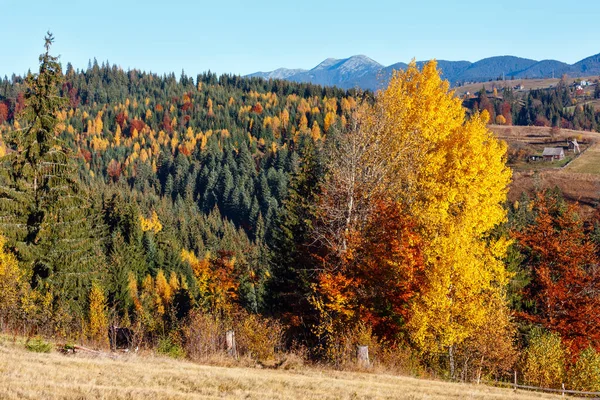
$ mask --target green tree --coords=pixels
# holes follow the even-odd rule
[[[83,315],[92,275],[101,272],[102,254],[96,238],[98,225],[91,211],[93,207],[87,195],[80,185],[73,155],[65,145],[57,138],[59,121],[57,116],[66,103],[66,99],[60,96],[59,89],[63,81],[62,71],[57,57],[50,55],[49,51],[54,39],[50,32],[45,38],[45,51],[39,58],[40,63],[39,74],[29,74],[25,80],[25,107],[20,116],[23,127],[10,133],[7,144],[10,151],[2,160],[2,170],[0,174],[0,229],[5,233],[19,260],[32,274],[33,287],[43,286],[52,291],[56,306],[69,310],[77,310],[79,315]],[[43,280],[48,284],[40,285]]]

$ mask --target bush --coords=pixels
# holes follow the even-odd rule
[[[591,347],[582,352],[574,366],[573,366],[569,372],[569,388],[575,390],[589,391],[596,392],[600,391],[600,354]]]
[[[271,361],[276,359],[283,346],[283,340],[284,328],[278,321],[262,317],[258,315],[242,312],[236,315],[233,322],[226,322],[220,317],[194,310],[189,317],[182,331],[185,350],[190,359],[197,361],[206,361],[219,355],[224,355],[226,347],[225,338],[226,331],[233,328],[235,333],[237,353],[241,356],[245,356],[258,361]]]
[[[335,328],[325,327],[326,334],[324,335],[325,343],[323,350],[322,348],[324,358],[330,362],[335,368],[344,369],[357,369],[357,346],[368,346],[369,356],[370,362],[376,362],[380,361],[382,353],[380,344],[377,337],[373,333],[371,327],[361,322],[350,328]]]
[[[222,320],[218,317],[195,310],[189,316],[187,322],[182,330],[183,338],[184,348],[189,358],[196,361],[204,361],[218,354],[223,354],[225,347],[225,326]]]
[[[282,351],[284,328],[278,321],[253,314],[242,313],[238,316],[237,321],[234,325],[234,329],[236,332],[236,339],[237,349],[240,354],[248,356],[254,360],[263,361],[270,361],[275,359],[278,352]]]
[[[158,343],[157,350],[158,353],[177,359],[185,357],[185,351],[182,346],[177,343],[170,337],[166,337],[160,339]]]
[[[565,373],[565,351],[561,341],[560,335],[556,333],[551,333],[545,332],[540,329],[533,329],[529,345],[525,351],[525,358],[523,371],[525,381],[531,385],[548,388],[559,388],[564,381]]]
[[[42,353],[50,353],[52,350],[52,344],[45,341],[40,338],[36,338],[29,341],[25,344],[26,349],[33,352]]]

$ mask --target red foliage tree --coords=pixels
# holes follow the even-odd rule
[[[81,156],[84,160],[88,165],[92,158],[92,154],[89,150],[85,149],[81,149],[80,152]]]
[[[0,103],[0,124],[4,123],[8,118],[9,114],[9,110],[8,106],[4,103]]]
[[[68,92],[69,99],[69,103],[71,108],[75,109],[79,106],[80,102],[80,98],[79,96],[78,89],[77,89],[73,87]]]
[[[535,306],[520,315],[525,318],[561,335],[565,343],[575,354],[591,345],[600,350],[600,272],[599,261],[594,243],[587,237],[576,205],[570,205],[565,211],[555,197],[540,195],[536,202],[537,217],[534,223],[515,236],[527,257],[525,264],[531,269],[532,277],[531,283],[525,288],[525,298],[531,301]]]
[[[14,113],[17,115],[25,108],[25,102],[24,93],[22,92],[20,92],[17,96]]]
[[[262,114],[263,110],[263,108],[261,104],[257,102],[252,108],[251,111],[258,114]]]
[[[169,133],[171,133],[173,132],[172,121],[170,116],[168,112],[165,112],[163,116],[163,120],[161,125],[162,129]]]
[[[378,201],[373,214],[363,231],[349,235],[348,246],[349,250],[337,269],[319,273],[317,291],[333,309],[344,318],[357,319],[373,327],[375,333],[381,338],[390,339],[396,338],[408,316],[411,301],[417,293],[422,282],[424,262],[421,252],[421,238],[415,231],[415,227],[409,216],[405,215],[397,204],[383,201]]]
[[[127,116],[122,112],[121,112],[117,114],[115,118],[116,122],[123,131],[124,126],[127,121]]]
[[[501,113],[503,117],[504,117],[506,121],[506,125],[512,125],[512,117],[511,106],[509,102],[503,102],[501,106]]]
[[[134,130],[137,130],[138,133],[142,132],[146,125],[144,122],[138,119],[132,119],[129,125],[130,134],[132,134]]]
[[[116,160],[112,159],[108,165],[107,169],[107,173],[113,182],[118,182],[120,178],[122,171],[122,167],[121,163],[117,162]]]

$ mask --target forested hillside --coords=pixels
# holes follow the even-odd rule
[[[372,360],[406,372],[428,372],[453,379],[510,378],[516,368],[522,380],[533,385],[558,387],[566,381],[572,389],[599,390],[600,346],[600,274],[598,263],[600,214],[586,221],[554,191],[507,205],[506,194],[512,171],[506,166],[506,147],[486,127],[495,110],[481,99],[470,115],[441,78],[435,62],[393,73],[388,89],[377,95],[290,82],[205,73],[194,77],[161,76],[93,62],[84,72],[62,67],[50,51],[52,37],[48,37],[38,73],[0,81],[0,232],[0,329],[30,335],[38,334],[108,346],[108,326],[124,327],[134,333],[136,344],[200,361],[223,350],[225,330],[235,329],[241,354],[262,362],[291,351],[342,368],[356,361],[356,345],[369,345]],[[502,105],[498,115],[531,119],[535,115],[514,115]]]
[[[465,106],[472,110],[479,111],[487,110],[491,117],[491,120],[500,125],[541,126],[581,130],[596,131],[600,130],[600,111],[596,110],[593,101],[600,98],[600,85],[584,90],[581,86],[574,84],[570,86],[564,78],[555,87],[534,90],[524,93],[520,93],[508,88],[487,92],[483,89],[471,97],[465,98]]]

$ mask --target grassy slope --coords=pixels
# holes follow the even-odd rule
[[[295,399],[454,399],[464,398],[473,399],[552,399],[557,397],[535,393],[521,392],[478,385],[457,384],[386,375],[327,371],[306,368],[296,371],[265,370],[246,368],[229,368],[206,366],[164,358],[131,355],[112,358],[103,356],[62,355],[58,353],[42,354],[25,351],[22,344],[14,344],[0,337],[0,399],[142,399],[146,400],[161,399]]]
[[[538,89],[543,89],[556,86],[560,80],[559,78],[546,78],[544,79],[519,79],[502,81],[480,82],[452,88],[457,91],[456,92],[461,94],[466,92],[477,93],[483,87],[491,91],[494,87],[498,88],[499,93],[503,87],[511,88],[522,84],[524,87],[523,91],[528,91]],[[598,76],[588,76],[590,77],[574,78],[568,78],[567,81],[570,85],[577,79],[592,81],[598,78]],[[587,91],[593,91],[593,86],[586,87]]]
[[[600,144],[596,143],[585,151],[581,156],[577,158],[565,168],[566,171],[574,173],[581,173],[596,174],[600,175]]]
[[[490,129],[501,139],[513,145],[525,145],[536,148],[539,150],[546,146],[564,145],[569,138],[577,138],[584,152],[564,168],[557,168],[559,163],[548,163],[544,162],[532,163],[524,163],[514,166],[513,178],[508,196],[510,201],[517,200],[523,191],[532,193],[537,189],[559,187],[567,199],[578,202],[583,205],[585,212],[590,212],[600,200],[600,134],[596,132],[577,131],[564,129],[552,136],[551,128],[527,126],[501,126],[491,125]],[[571,156],[571,152],[566,153]]]

